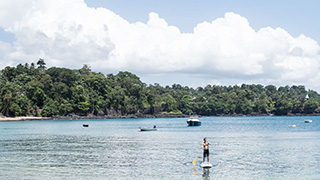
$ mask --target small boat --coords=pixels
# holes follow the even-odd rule
[[[154,124],[153,128],[139,127],[139,130],[137,131],[156,131],[157,129],[155,125]]]
[[[296,125],[289,125],[289,127],[296,127]]]
[[[196,117],[192,117],[188,119],[187,122],[188,126],[201,126],[201,121]]]
[[[89,124],[83,124],[83,127],[89,127]]]
[[[312,120],[304,120],[305,123],[312,123]]]

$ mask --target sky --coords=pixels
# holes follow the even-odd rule
[[[122,71],[129,71],[139,76],[144,83],[151,84],[158,83],[164,86],[175,84],[194,87],[210,85],[260,84],[282,86],[305,85],[307,89],[312,89],[320,92],[320,27],[319,21],[320,13],[317,9],[320,5],[320,1],[312,0],[270,0],[266,1],[244,0],[164,0],[158,1],[150,0],[0,0],[0,67],[36,62],[40,58],[44,59],[48,67],[64,67],[74,69],[79,69],[85,64],[89,65],[93,71],[107,74]]]

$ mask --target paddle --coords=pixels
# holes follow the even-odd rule
[[[196,162],[198,157],[201,152],[202,149],[201,148],[197,156],[193,161],[192,163],[194,166]]]

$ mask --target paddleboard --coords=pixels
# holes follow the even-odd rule
[[[200,167],[205,168],[212,168],[214,166],[212,164],[208,163],[202,163],[201,162]]]

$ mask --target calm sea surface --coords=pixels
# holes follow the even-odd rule
[[[0,122],[0,179],[8,180],[31,179],[39,180],[50,179],[166,179],[288,179],[320,179],[320,117],[305,117],[201,117],[202,127],[187,127],[186,118],[136,119],[71,120],[26,121],[12,122]],[[202,140],[205,136],[211,142],[210,153],[210,159],[214,167],[208,170],[204,170],[198,166],[202,161],[202,156],[199,152]],[[149,132],[138,132],[139,126],[151,127],[156,124],[159,131]],[[196,165],[192,165],[192,161],[198,156]],[[307,119],[311,119],[313,123],[303,123]],[[83,128],[81,124],[89,124],[89,128]],[[289,127],[289,125],[296,125],[296,127]]]

